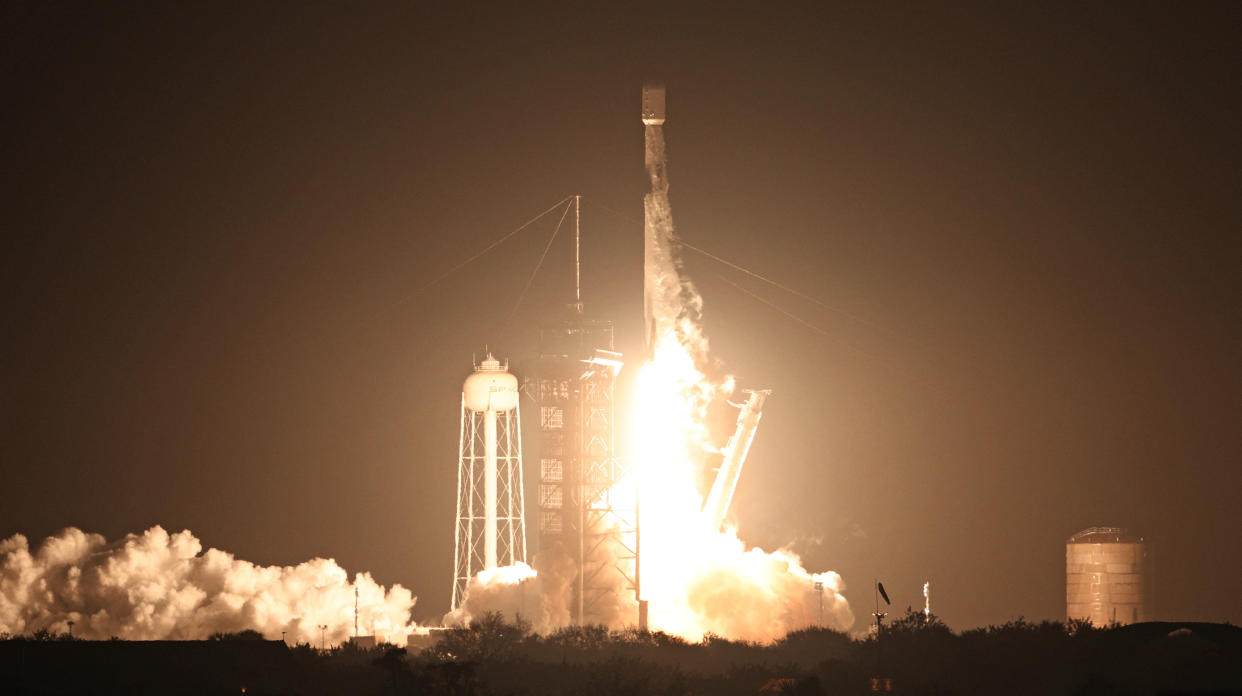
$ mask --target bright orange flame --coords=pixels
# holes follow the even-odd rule
[[[697,483],[712,447],[705,416],[710,401],[731,391],[731,384],[713,384],[696,366],[692,351],[670,335],[658,339],[652,360],[642,366],[634,401],[632,450],[641,496],[641,595],[650,605],[650,627],[697,640],[709,632],[735,639],[774,640],[791,630],[817,624],[820,595],[816,594],[815,583],[822,583],[825,625],[843,630],[854,621],[841,591],[845,587],[837,573],[808,574],[793,553],[747,549],[733,530],[715,530],[702,510],[703,498]]]

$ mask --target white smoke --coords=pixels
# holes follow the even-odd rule
[[[678,372],[679,388],[691,401],[701,422],[708,406],[716,398],[729,396],[735,388],[733,377],[728,375],[708,379],[705,367],[719,367],[710,357],[708,339],[702,329],[703,298],[692,281],[683,272],[680,243],[675,232],[668,190],[667,162],[662,125],[646,125],[645,130],[646,148],[645,159],[652,190],[644,196],[645,225],[644,278],[645,311],[652,354],[660,352],[661,346],[674,343],[682,347],[682,352],[694,365]],[[708,446],[705,433],[698,433],[698,446]]]
[[[269,639],[280,639],[283,632],[288,643],[340,643],[353,634],[356,587],[361,631],[401,645],[415,628],[409,617],[416,598],[399,584],[384,589],[366,573],[358,573],[351,584],[347,572],[331,559],[317,558],[292,567],[258,566],[215,548],[203,552],[201,542],[187,530],[171,535],[157,525],[139,535],[131,534],[110,544],[103,536],[69,528],[46,540],[33,554],[24,535],[17,534],[0,542],[0,632],[18,635],[43,630],[65,634],[72,620],[74,636],[90,639],[203,639],[213,634],[255,629]]]
[[[818,625],[839,630],[846,630],[854,623],[854,616],[843,594],[845,583],[834,571],[812,573],[803,568],[798,557],[788,550],[766,552],[759,548],[746,548],[733,531],[701,537],[702,545],[686,553],[686,562],[691,567],[681,600],[661,603],[673,615],[660,618],[670,627],[687,638],[699,638],[701,634],[711,633],[735,640],[766,642],[777,640],[792,631]]]
[[[575,611],[573,604],[578,573],[575,559],[559,544],[539,551],[534,560],[535,569],[521,562],[480,572],[470,581],[464,598],[457,608],[445,615],[442,621],[445,626],[464,626],[488,613],[499,612],[507,620],[524,619],[536,633],[547,634],[570,624]],[[632,625],[636,616],[636,600],[628,579],[617,570],[617,558],[625,553],[617,548],[617,540],[604,534],[607,517],[599,516],[592,530],[601,536],[594,541],[596,548],[588,556],[590,586],[586,588],[591,597],[585,621],[617,628]]]
[[[551,625],[544,615],[543,588],[542,577],[526,563],[518,562],[512,565],[481,571],[470,581],[464,598],[457,608],[444,616],[443,624],[447,626],[464,626],[490,612],[500,612],[508,621],[520,617],[532,623],[536,630],[545,630]]]

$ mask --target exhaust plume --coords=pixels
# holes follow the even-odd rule
[[[697,484],[720,449],[708,426],[708,408],[729,397],[735,388],[732,377],[711,377],[721,371],[711,356],[701,322],[703,299],[683,270],[672,216],[663,128],[665,120],[664,88],[644,88],[645,162],[652,189],[644,198],[644,306],[646,362],[640,368],[638,391],[633,408],[634,429],[632,448],[641,500],[641,594],[650,606],[650,626],[696,640],[710,632],[732,639],[767,641],[778,639],[787,632],[816,623],[820,598],[830,627],[842,630],[849,628],[855,619],[843,594],[844,583],[836,572],[809,573],[793,553],[745,547],[732,527],[721,532],[716,521],[703,512],[703,495]]]
[[[323,636],[329,644],[342,642],[352,635],[356,587],[360,623],[390,642],[404,644],[415,627],[409,617],[416,598],[399,584],[384,589],[367,573],[356,574],[352,584],[346,571],[331,559],[318,558],[293,566],[258,566],[215,548],[203,551],[201,542],[188,529],[171,535],[158,525],[138,535],[132,534],[110,543],[103,536],[69,528],[48,539],[33,553],[21,533],[0,541],[0,633],[27,634],[40,630],[67,633],[69,620],[75,622],[73,635],[86,639],[171,640],[205,639],[215,633],[254,630],[273,640],[285,633],[287,642],[319,644],[322,624],[328,626]]]

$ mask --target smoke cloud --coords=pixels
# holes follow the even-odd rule
[[[292,567],[258,566],[215,548],[203,551],[201,542],[188,530],[172,534],[158,526],[109,543],[103,536],[69,528],[48,539],[34,552],[20,533],[0,542],[0,633],[27,634],[41,630],[66,633],[72,620],[74,636],[90,639],[120,638],[133,640],[204,639],[217,632],[258,631],[269,639],[279,639],[284,631],[288,642],[319,643],[322,631],[329,644],[342,642],[353,634],[355,593],[357,588],[360,631],[403,645],[415,627],[409,617],[416,598],[399,584],[384,589],[366,573],[358,573],[351,584],[348,573],[331,559],[317,558]]]
[[[447,626],[464,626],[490,612],[500,612],[509,620],[519,616],[531,622],[536,631],[543,631],[552,625],[544,614],[543,589],[543,577],[523,561],[514,564],[481,571],[473,577],[467,587],[465,597],[458,607],[444,616],[443,623]]]
[[[737,640],[768,642],[779,639],[791,631],[818,625],[839,630],[848,629],[854,623],[854,616],[843,594],[846,585],[836,572],[812,573],[803,568],[798,557],[788,550],[768,552],[758,548],[746,548],[731,530],[702,539],[705,546],[690,551],[688,562],[693,564],[682,600],[664,603],[675,614],[666,620],[681,633],[693,638],[710,633]]]
[[[443,624],[462,626],[491,612],[499,612],[510,620],[520,617],[529,623],[535,632],[547,634],[570,624],[573,613],[574,585],[577,579],[577,566],[570,554],[558,545],[541,551],[534,559],[535,569],[522,562],[479,572],[469,583],[465,597],[457,609],[443,616]],[[602,538],[598,548],[588,556],[588,563],[593,570],[589,592],[592,596],[587,621],[617,628],[633,624],[637,611],[632,589],[627,589],[627,581],[614,567],[620,555],[606,538]]]

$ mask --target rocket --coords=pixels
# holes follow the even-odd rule
[[[676,281],[675,269],[671,267],[670,247],[672,235],[672,221],[667,192],[666,160],[662,128],[666,118],[664,85],[659,82],[648,82],[643,85],[641,117],[645,135],[645,164],[651,183],[651,190],[644,198],[644,343],[643,362],[651,361],[654,357],[657,323],[656,307],[667,295],[667,283]],[[648,626],[648,602],[642,591],[642,574],[641,509],[636,499],[635,597],[638,605],[638,626],[645,631]],[[641,488],[635,493],[641,497]]]
[[[645,133],[645,164],[651,183],[651,191],[644,198],[644,357],[649,360],[653,355],[656,327],[655,303],[659,301],[662,272],[662,258],[666,258],[671,237],[672,223],[667,194],[668,188],[665,151],[662,128],[666,118],[665,87],[660,81],[648,81],[642,86],[642,121]]]
[[[663,84],[657,81],[644,82],[642,93],[642,122],[646,125],[663,125],[666,117],[665,106],[665,88]]]

